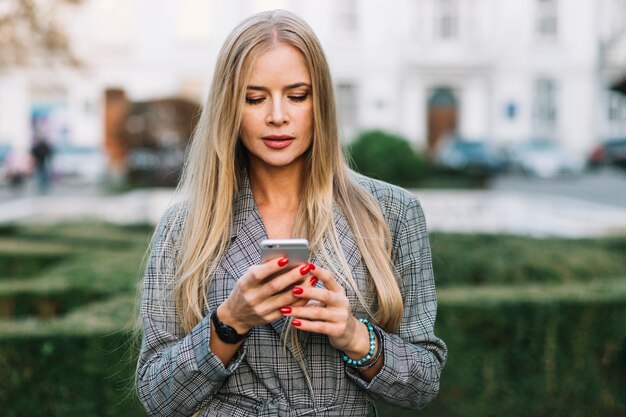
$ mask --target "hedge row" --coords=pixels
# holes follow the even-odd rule
[[[611,279],[624,276],[626,269],[626,236],[591,239],[573,239],[551,238],[539,239],[527,237],[486,234],[455,234],[433,233],[431,239],[433,262],[438,288],[463,285],[516,285],[528,283],[542,283],[549,284],[583,282],[599,279]]]
[[[406,138],[380,130],[368,130],[360,133],[352,142],[345,146],[344,151],[353,169],[368,176],[405,187],[416,188],[484,188],[492,177],[490,173],[483,169],[474,169],[454,170],[438,166],[432,162],[426,154],[415,150]]]
[[[532,239],[507,236],[433,234],[431,238],[440,304],[436,331],[447,343],[451,354],[443,376],[440,396],[419,415],[430,416],[626,416],[626,288],[625,269],[626,238],[588,240]],[[0,263],[18,266],[0,270],[0,305],[10,312],[0,319],[0,400],[2,416],[145,416],[132,390],[136,350],[132,349],[130,322],[135,307],[135,287],[150,228],[124,228],[105,225],[66,225],[0,228]],[[380,416],[415,416],[415,412],[379,405]],[[13,263],[16,252],[39,262]],[[59,310],[49,315],[37,313],[51,306]]]
[[[607,298],[588,302],[563,299],[531,301],[527,298],[503,303],[482,303],[479,296],[472,302],[471,291],[465,302],[443,296],[438,315],[437,334],[445,340],[449,349],[449,360],[444,371],[440,394],[420,415],[427,416],[531,416],[535,417],[622,416],[626,414],[626,333],[626,299],[616,302]],[[25,334],[16,328],[0,339],[0,401],[3,405],[2,415],[13,417],[30,416],[145,416],[134,395],[132,384],[135,364],[129,331],[110,332],[106,326],[90,334],[88,324],[77,330],[75,326],[83,320],[90,321],[90,314],[76,315],[47,333],[44,323]],[[379,404],[380,416],[412,416],[416,413]],[[126,313],[132,309],[132,298],[126,298]],[[110,305],[111,312],[120,310],[120,305]],[[106,314],[106,308],[92,315]]]
[[[423,416],[477,416],[588,417],[592,416],[615,417],[626,416],[626,296],[616,301],[608,294],[594,302],[571,298],[524,300],[482,304],[480,298],[473,302],[441,302],[436,330],[449,346],[449,360],[444,371],[440,393],[433,404],[424,410]]]
[[[126,331],[104,335],[51,335],[31,337],[14,337],[0,339],[0,367],[2,375],[0,379],[0,403],[2,407],[1,414],[6,417],[55,417],[95,417],[146,416],[132,390],[132,364],[126,347],[131,339]]]

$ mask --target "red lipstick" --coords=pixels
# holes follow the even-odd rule
[[[288,147],[295,139],[295,137],[290,135],[283,135],[274,134],[268,135],[262,137],[264,144],[268,147],[274,149],[282,149]]]

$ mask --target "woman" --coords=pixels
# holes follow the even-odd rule
[[[141,307],[144,335],[137,371],[137,383],[141,400],[151,415],[170,416],[335,415],[366,416],[370,397],[405,407],[421,408],[436,395],[447,352],[444,343],[433,334],[436,300],[429,245],[423,214],[417,199],[402,189],[355,174],[346,167],[339,144],[331,78],[325,56],[309,25],[284,10],[252,15],[230,34],[219,55],[210,93],[192,141],[181,184],[186,200],[167,211],[156,231],[144,281]],[[268,238],[306,237],[311,244],[312,263],[288,270],[286,258],[260,263],[259,241]]]

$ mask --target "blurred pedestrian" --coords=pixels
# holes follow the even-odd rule
[[[7,177],[10,187],[14,194],[18,195],[22,193],[27,179],[32,171],[32,160],[27,150],[17,149],[11,149],[7,155],[6,166]]]
[[[31,154],[34,159],[38,192],[45,195],[48,191],[50,183],[50,165],[53,152],[51,147],[46,140],[38,136],[35,140],[35,142],[31,149]]]
[[[186,201],[170,208],[156,229],[144,279],[141,306],[144,336],[137,369],[138,393],[150,416],[225,416],[291,416],[299,415],[366,416],[373,398],[406,407],[419,408],[435,398],[447,352],[445,344],[433,334],[436,300],[429,242],[422,210],[417,199],[406,190],[358,175],[349,169],[341,153],[331,79],[326,58],[311,28],[297,16],[281,10],[254,15],[235,28],[219,54],[211,90],[192,142],[180,187]],[[286,258],[260,262],[259,242],[267,238],[308,238],[311,247],[312,261],[291,269]]]

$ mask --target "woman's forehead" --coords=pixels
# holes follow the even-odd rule
[[[287,44],[281,43],[261,53],[254,60],[250,69],[250,74],[248,78],[248,85],[266,87],[270,84],[282,84],[283,86],[294,85],[300,83],[310,84],[310,74],[305,57],[296,47]]]

